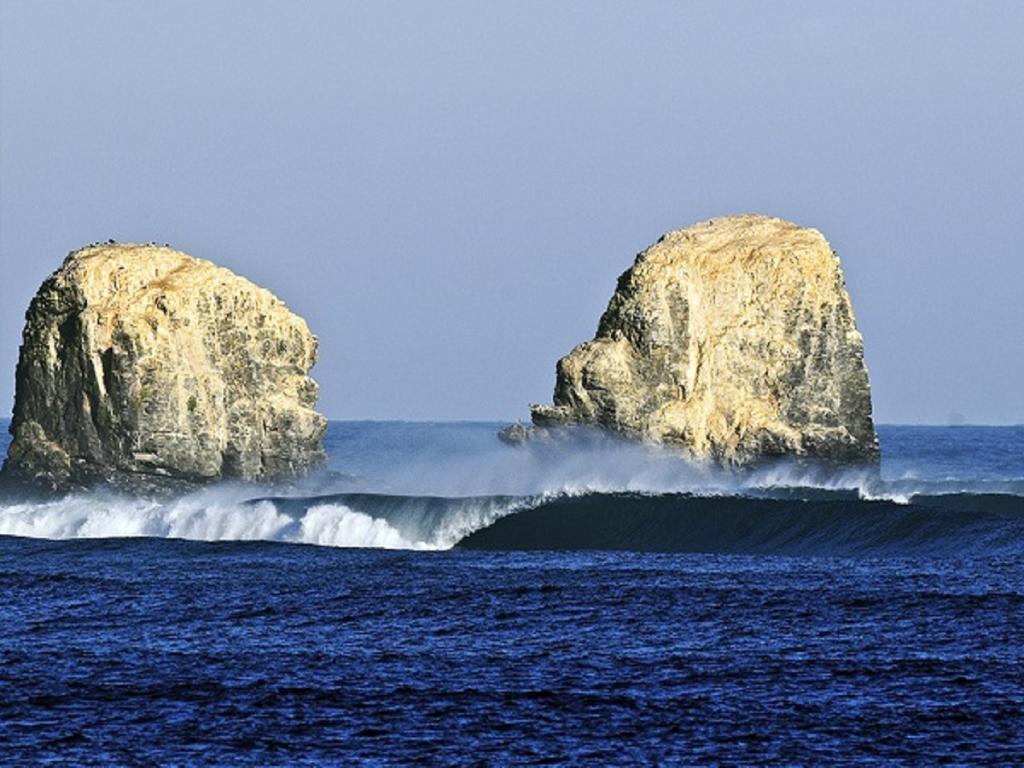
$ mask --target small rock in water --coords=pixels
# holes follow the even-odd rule
[[[532,436],[533,428],[525,425],[520,422],[516,422],[500,430],[498,436],[504,442],[511,445],[520,445],[526,442]]]

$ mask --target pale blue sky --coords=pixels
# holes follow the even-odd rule
[[[974,422],[1024,422],[1024,2],[677,3],[609,2],[24,2],[0,0],[0,407],[9,411],[23,313],[36,287],[71,249],[98,239],[165,242],[225,265],[275,291],[308,320],[321,340],[322,409],[332,418],[511,418],[525,416],[527,402],[550,400],[555,359],[592,334],[620,272],[664,231],[732,212],[765,212],[821,229],[840,253],[866,348],[878,421],[945,423],[955,412]]]

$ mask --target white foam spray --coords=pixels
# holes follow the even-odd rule
[[[53,539],[149,536],[207,541],[262,540],[346,547],[434,550],[450,548],[466,536],[507,515],[557,497],[593,493],[691,494],[701,496],[761,496],[813,490],[855,493],[860,499],[910,502],[916,494],[976,492],[1022,494],[1021,481],[963,483],[957,480],[921,480],[908,476],[890,480],[868,469],[835,470],[784,461],[741,473],[730,473],[709,465],[684,461],[677,453],[656,446],[593,438],[575,442],[537,443],[513,448],[500,444],[491,431],[485,440],[471,434],[465,443],[427,444],[421,452],[402,450],[381,455],[371,471],[357,476],[322,474],[289,490],[290,500],[270,499],[279,491],[225,483],[171,500],[123,497],[106,493],[78,494],[50,501],[0,501],[0,534]]]

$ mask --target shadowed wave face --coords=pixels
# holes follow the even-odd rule
[[[274,489],[225,483],[169,500],[118,496],[101,491],[45,501],[13,498],[0,501],[0,535],[56,539],[143,537],[207,540],[254,540],[384,549],[599,550],[848,556],[855,555],[982,556],[1021,552],[1024,529],[1024,427],[980,428],[881,427],[882,471],[777,463],[738,474],[689,463],[657,447],[625,443],[582,430],[573,441],[508,447],[496,440],[496,423],[333,422],[328,433],[329,469],[292,487]]]

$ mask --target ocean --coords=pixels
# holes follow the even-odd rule
[[[51,501],[0,500],[0,764],[437,765],[828,764],[1022,764],[1024,756],[1024,427],[879,427],[883,459],[880,473],[780,463],[737,474],[686,464],[670,453],[582,431],[574,441],[507,446],[496,439],[497,423],[333,422],[327,434],[328,468],[297,484],[264,488],[226,483],[164,502],[95,492]]]

